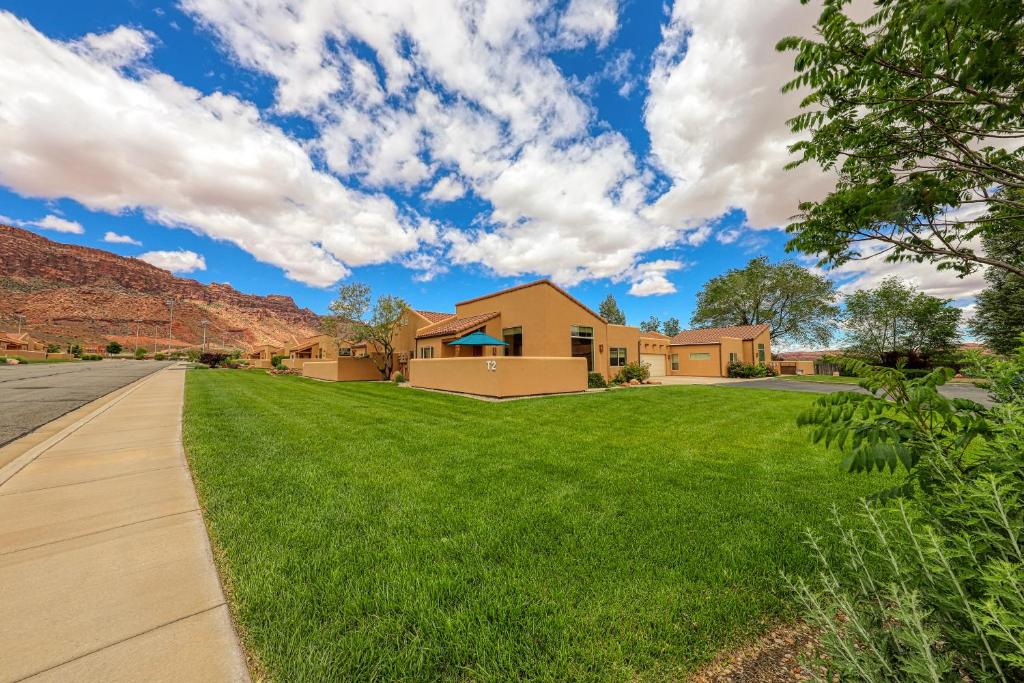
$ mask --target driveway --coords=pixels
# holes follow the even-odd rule
[[[171,362],[123,360],[105,360],[101,361],[87,361],[10,365],[0,365],[0,447],[79,407],[156,371]]]
[[[806,381],[789,380],[778,378],[768,378],[752,380],[735,380],[725,381],[721,379],[714,383],[717,386],[741,386],[745,388],[758,389],[781,390],[815,393],[831,393],[843,391],[866,392],[857,385]],[[941,394],[949,398],[962,398],[972,400],[986,406],[991,406],[992,402],[986,391],[967,383],[952,383],[944,385],[939,389]]]

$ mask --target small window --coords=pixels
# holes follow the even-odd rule
[[[352,356],[352,349],[350,348],[343,348],[339,349],[339,356],[345,357],[349,357]]]
[[[570,333],[571,337],[593,338],[594,334],[593,327],[577,325],[571,325],[571,329]]]
[[[758,344],[758,356],[759,362],[764,363],[765,361],[765,344]]]
[[[609,349],[609,364],[613,367],[624,367],[627,363],[627,349],[623,347],[613,347]]]
[[[434,349],[431,345],[427,347],[420,348],[420,358],[425,359],[430,359],[434,357]]]
[[[689,354],[689,360],[694,361],[702,361],[711,360],[712,354],[708,352],[693,352]]]
[[[729,357],[730,362],[734,362],[738,361],[738,354],[734,352],[730,352]]]
[[[504,350],[506,356],[523,356],[523,335],[521,326],[516,327],[506,328],[502,329],[503,339],[507,345]]]
[[[679,371],[679,354],[673,353],[671,356],[671,367],[673,371]]]

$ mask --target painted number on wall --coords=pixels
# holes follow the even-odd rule
[[[486,367],[488,371],[496,371],[497,365],[496,361],[492,360],[487,360],[486,363]]]

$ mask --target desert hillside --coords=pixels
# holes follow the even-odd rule
[[[288,344],[295,338],[314,334],[319,328],[319,318],[310,310],[298,307],[289,296],[260,296],[241,293],[226,284],[205,285],[194,280],[180,277],[144,262],[96,249],[58,243],[25,230],[0,224],[0,329],[14,328],[20,315],[26,328],[35,337],[49,341],[99,343],[112,339],[134,345],[137,334],[143,347],[195,345],[203,340],[202,320],[208,320],[207,339],[211,345],[245,348],[261,344]],[[172,338],[168,340],[169,299],[174,300]]]

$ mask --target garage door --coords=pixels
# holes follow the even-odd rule
[[[641,362],[650,364],[651,377],[655,377],[666,376],[665,355],[649,354],[640,354],[640,358]]]

